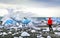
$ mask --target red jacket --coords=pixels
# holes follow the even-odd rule
[[[48,25],[52,25],[52,19],[50,17],[48,20]]]

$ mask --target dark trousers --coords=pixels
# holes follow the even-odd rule
[[[49,26],[49,30],[51,31],[52,30],[52,26],[50,24]]]
[[[54,32],[52,26],[53,25],[49,25],[49,29],[50,31],[49,32],[54,34]]]

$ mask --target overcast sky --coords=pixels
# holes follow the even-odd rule
[[[30,12],[34,14],[38,17],[60,17],[60,0],[0,0],[0,16],[5,16],[3,15],[8,14],[8,11],[6,9],[8,8],[12,8],[17,10],[18,9],[22,11],[26,11],[28,14]],[[30,15],[29,14],[29,16],[30,16]]]

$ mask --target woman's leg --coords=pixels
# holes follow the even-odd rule
[[[51,26],[49,24],[49,29],[51,32]]]

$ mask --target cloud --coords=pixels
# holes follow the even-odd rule
[[[52,16],[52,17],[60,17],[60,6],[59,5],[60,3],[59,3],[59,0],[56,2],[56,0],[51,0],[51,1],[48,1],[48,0],[39,0],[39,1],[38,0],[13,0],[11,1],[11,0],[6,0],[6,1],[5,0],[0,0],[0,7],[1,9],[8,9],[8,8],[11,8],[15,10],[18,10],[19,9],[21,11],[27,12],[22,15],[21,13],[21,16],[25,15],[30,16],[31,15],[31,16],[35,16],[35,17],[49,17]],[[59,4],[58,3],[59,3]],[[27,14],[28,13],[28,14]],[[31,14],[30,14],[31,13]]]
[[[54,7],[45,8],[41,8],[31,7],[26,7],[26,10],[24,7],[23,11],[31,12],[37,15],[36,17],[60,17],[60,14],[59,16],[60,12],[60,8]]]
[[[10,4],[14,5],[12,4],[17,5],[24,5],[32,6],[36,7],[34,6],[41,7],[56,7],[60,6],[60,0],[0,0],[0,3],[5,4]]]
[[[1,7],[0,7],[1,9],[3,8],[3,9],[7,10],[7,8],[11,8],[15,10],[20,10],[20,11],[23,11],[24,14],[20,14],[22,17],[23,15],[29,16],[30,17],[30,15],[31,15],[31,17],[50,17],[51,16],[51,17],[60,17],[60,7],[33,7],[33,6],[28,6],[28,5],[1,4]],[[44,6],[42,5],[42,6]],[[3,10],[2,10],[3,11]],[[5,12],[4,13],[5,13]],[[25,13],[26,13],[26,14]],[[28,13],[28,14],[27,13]],[[31,13],[31,14],[30,14]]]
[[[8,11],[5,9],[0,9],[0,16],[3,16],[8,14]]]
[[[45,4],[45,6],[60,6],[60,0],[30,0],[38,4],[43,3],[41,4]]]
[[[0,0],[0,3],[9,4],[20,4],[25,2],[25,3],[29,1],[30,0]]]

